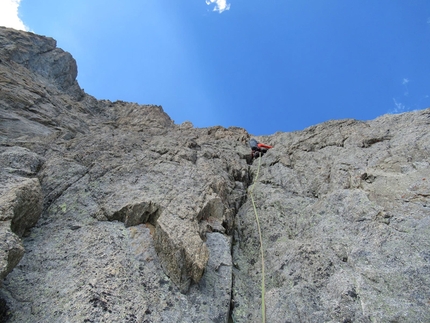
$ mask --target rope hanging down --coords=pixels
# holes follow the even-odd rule
[[[253,207],[257,225],[259,235],[260,243],[261,262],[262,268],[262,273],[261,294],[261,298],[262,302],[261,306],[262,314],[262,322],[264,323],[266,322],[265,305],[265,271],[264,258],[263,243],[261,229],[260,225],[259,218],[253,195],[253,191],[255,186],[258,179],[261,163],[261,154],[260,152],[259,165],[258,163],[257,173],[252,186],[250,190],[250,195]]]

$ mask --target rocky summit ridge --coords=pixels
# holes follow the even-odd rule
[[[430,109],[395,115],[384,115],[372,121],[342,120],[330,121],[299,131],[256,138],[275,147],[257,162],[250,160],[248,131],[235,127],[194,128],[191,123],[175,124],[160,106],[98,100],[84,92],[76,82],[77,66],[72,56],[57,47],[52,38],[0,27],[0,278],[0,322],[262,322],[260,241],[249,192],[259,170],[253,191],[261,226],[265,259],[266,321],[271,323],[300,322],[342,322],[430,322]]]

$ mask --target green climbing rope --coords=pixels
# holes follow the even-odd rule
[[[260,225],[259,218],[253,195],[253,191],[255,186],[258,179],[260,169],[261,165],[261,153],[260,155],[259,162],[257,170],[257,173],[252,186],[250,190],[250,195],[255,215],[258,230],[260,242],[260,246],[261,260],[262,270],[261,295],[262,305],[261,303],[262,317],[262,322],[264,323],[266,322],[265,303],[265,271],[264,258],[263,243],[261,229]]]

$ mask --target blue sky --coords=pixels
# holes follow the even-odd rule
[[[8,2],[16,3],[18,17],[28,30],[55,38],[59,46],[73,55],[78,64],[78,81],[85,91],[99,99],[120,100],[140,103],[161,105],[177,124],[189,120],[198,128],[218,125],[243,127],[254,136],[299,130],[332,119],[350,118],[368,120],[387,113],[397,113],[430,107],[430,0],[268,0],[264,1],[248,0],[113,0],[109,1],[93,0],[0,0],[0,8]],[[4,24],[0,13],[0,25]]]

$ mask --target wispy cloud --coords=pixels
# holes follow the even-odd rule
[[[409,91],[408,86],[407,84],[411,81],[409,79],[405,78],[404,78],[402,82],[403,87],[404,85],[405,90],[404,95],[407,96],[409,95]]]
[[[391,111],[389,112],[394,114],[398,113],[401,113],[409,111],[409,110],[405,105],[400,102],[398,102],[394,97],[393,99],[395,106],[395,108]]]
[[[0,26],[8,27],[20,30],[24,30],[28,31],[29,29],[18,16],[18,10],[21,0],[0,0]]]
[[[223,13],[222,12],[230,9],[230,4],[227,3],[227,0],[206,0],[206,4],[209,5],[213,3],[215,4],[215,9],[214,7],[213,11],[218,11],[219,13]]]
[[[416,83],[408,78],[403,78],[401,82],[403,87],[404,91],[402,96],[393,97],[392,99],[394,103],[395,108],[387,112],[393,114],[408,112],[411,111],[415,111],[421,109],[429,107],[430,97],[428,94],[418,94],[416,90],[409,91],[409,86],[412,85],[412,89]]]

